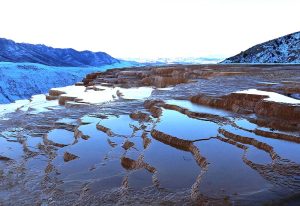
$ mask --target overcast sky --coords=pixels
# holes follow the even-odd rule
[[[113,56],[122,58],[131,57],[147,58],[168,57],[231,56],[258,43],[287,34],[300,31],[300,0],[0,0],[0,37],[8,38],[18,42],[39,43],[61,48],[70,47],[80,50],[105,51]]]

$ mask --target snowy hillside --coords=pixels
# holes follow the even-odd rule
[[[71,85],[79,81],[81,81],[86,74],[96,71],[103,71],[112,68],[117,68],[133,66],[127,63],[118,63],[111,65],[104,66],[96,68],[97,67],[88,67],[84,68],[74,67],[53,67],[30,63],[12,63],[0,62],[0,104],[12,102],[19,99],[26,99],[31,97],[32,95],[37,94],[47,93],[50,88]]]
[[[229,58],[220,63],[300,63],[300,31],[295,33],[291,34],[269,41],[255,46],[235,56]]]
[[[31,63],[37,63],[50,66],[65,66],[74,67],[79,66],[83,67],[94,66],[101,66],[109,64],[119,63],[119,60],[118,60],[103,52],[98,52],[84,51],[80,52],[73,49],[58,49],[39,44],[39,45],[28,44],[24,43],[17,43],[11,40],[0,38],[0,62],[7,62],[22,63],[26,62]]]

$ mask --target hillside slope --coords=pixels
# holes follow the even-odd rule
[[[119,63],[119,60],[118,60],[103,52],[99,52],[83,51],[80,52],[73,49],[60,49],[54,48],[39,44],[37,45],[22,43],[17,43],[11,40],[0,38],[0,62],[4,62],[23,63],[25,62],[30,63],[37,63],[52,66],[76,67],[80,66],[82,67],[93,66],[95,67],[110,64]]]
[[[235,56],[229,58],[220,63],[300,63],[300,32],[295,33],[291,34],[257,45]]]
[[[0,108],[2,103],[9,103],[21,99],[27,99],[36,94],[40,94],[47,93],[50,88],[59,87],[70,85],[82,80],[86,74],[98,71],[102,71],[113,68],[120,68],[130,66],[137,66],[125,62],[108,65],[100,67],[87,67],[83,69],[79,67],[61,67],[45,66],[40,64],[26,63],[10,63],[0,62]]]

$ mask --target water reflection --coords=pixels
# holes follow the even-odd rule
[[[140,195],[135,197],[141,200],[149,196],[155,198],[162,194],[166,196],[171,195],[181,198],[186,198],[194,203],[201,201],[218,201],[222,203],[229,198],[233,203],[240,198],[253,199],[258,194],[267,194],[271,199],[275,196],[274,185],[281,192],[289,188],[290,194],[299,191],[300,161],[298,155],[299,143],[257,135],[255,131],[262,128],[250,122],[244,117],[231,117],[231,121],[223,121],[222,117],[231,114],[220,110],[202,107],[198,107],[186,101],[177,100],[168,102],[192,111],[196,114],[197,112],[215,115],[214,122],[207,118],[194,118],[178,111],[162,108],[162,115],[157,118],[147,118],[135,120],[128,115],[115,116],[99,114],[82,116],[79,120],[68,117],[58,119],[53,126],[59,127],[50,129],[46,135],[34,138],[23,133],[23,128],[18,128],[1,132],[0,140],[1,148],[0,156],[4,156],[13,160],[11,164],[20,166],[26,174],[31,170],[38,171],[40,176],[35,177],[43,187],[41,191],[45,194],[56,193],[77,193],[83,196],[88,195],[96,195],[100,197],[115,194],[118,200],[132,192]],[[65,162],[65,153],[78,157]]]

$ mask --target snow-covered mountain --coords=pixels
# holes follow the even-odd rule
[[[47,66],[39,64],[29,63],[18,63],[0,62],[0,108],[2,103],[9,103],[21,99],[27,99],[36,94],[40,94],[47,93],[49,89],[56,87],[61,87],[74,84],[75,83],[82,80],[86,74],[91,73],[97,71],[102,71],[113,68],[119,68],[133,66],[133,65],[127,62],[117,63],[110,65],[103,66],[99,67],[88,67],[84,68],[76,67],[59,67]]]
[[[36,45],[24,43],[17,43],[11,40],[0,38],[0,62],[4,62],[25,63],[23,62],[32,63],[37,63],[50,66],[54,66],[75,67],[79,66],[84,67],[91,66],[95,67],[110,64],[119,63],[119,60],[112,57],[104,52],[100,52],[82,51],[80,52],[73,49],[59,49],[46,46],[40,44]]]
[[[300,63],[300,32],[295,33],[291,34],[257,45],[245,51],[244,51],[237,55],[229,58],[220,63]]]
[[[130,61],[137,62],[151,65],[155,65],[174,64],[190,64],[188,65],[195,64],[215,64],[219,62],[225,58],[209,57],[197,57],[199,58],[193,57],[178,57],[176,58],[128,58],[125,60]]]

